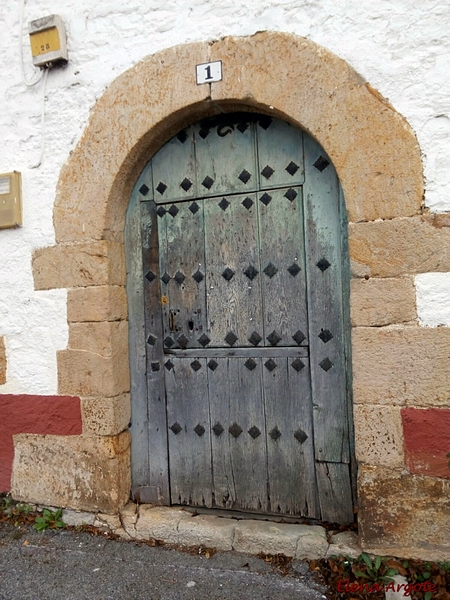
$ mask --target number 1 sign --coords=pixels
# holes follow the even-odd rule
[[[222,80],[222,61],[214,61],[216,62],[204,63],[196,66],[196,77],[198,85]]]

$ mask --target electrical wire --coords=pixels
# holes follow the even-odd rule
[[[30,169],[38,168],[41,164],[43,159],[45,147],[45,98],[46,86],[49,70],[50,69],[46,68],[43,73],[42,97],[41,98],[41,146],[40,155],[37,163],[33,165],[30,165]]]
[[[32,87],[39,83],[42,79],[44,74],[42,71],[34,81],[28,81],[26,77],[24,66],[23,57],[23,29],[24,13],[26,0],[22,0],[20,15],[20,20],[19,43],[19,49],[20,63],[22,79],[23,83],[28,87]]]

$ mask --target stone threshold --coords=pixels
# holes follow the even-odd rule
[[[197,514],[177,508],[129,503],[118,514],[110,515],[99,513],[80,512],[67,509],[63,510],[63,521],[68,525],[78,526],[84,524],[91,525],[115,534],[124,539],[140,541],[156,540],[184,547],[202,546],[222,551],[233,551],[251,554],[281,554],[298,559],[319,559],[331,556],[343,555],[357,558],[362,551],[358,544],[357,535],[349,531],[328,533],[323,526],[313,525],[282,523],[245,518],[241,519],[203,514]]]

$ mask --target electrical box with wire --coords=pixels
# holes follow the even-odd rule
[[[8,173],[0,174],[0,229],[12,228],[22,226],[22,210],[21,187],[21,176],[20,172],[15,171]]]
[[[33,61],[34,66],[45,68],[53,66],[66,64],[68,61],[64,23],[59,15],[54,14],[34,20],[29,23],[29,32]]]

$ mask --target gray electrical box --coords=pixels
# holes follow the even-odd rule
[[[22,211],[21,188],[21,174],[16,171],[9,173],[0,174],[0,229],[11,228],[22,226]]]
[[[54,14],[29,22],[29,33],[34,67],[46,67],[61,64],[66,64],[68,61],[64,23],[59,15]]]

